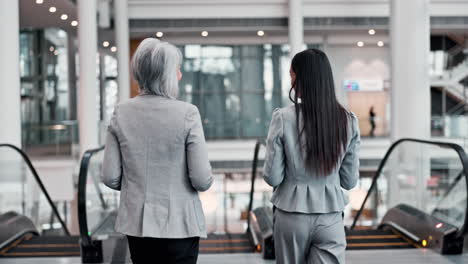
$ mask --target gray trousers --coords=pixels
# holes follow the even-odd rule
[[[341,212],[322,214],[308,214],[287,212],[276,209],[274,215],[274,236],[276,260],[278,264],[314,264],[325,263],[330,264],[334,263],[345,264],[345,256],[346,240],[343,220]]]

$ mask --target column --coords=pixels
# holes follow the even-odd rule
[[[68,74],[69,96],[69,110],[70,108],[68,119],[71,120],[76,120],[77,116],[77,89],[76,58],[75,60],[76,52],[75,37],[72,33],[68,33],[67,40],[67,46],[68,68]]]
[[[429,0],[391,0],[390,4],[391,15],[390,19],[391,78],[391,140],[395,141],[401,138],[407,138],[430,139],[431,106],[429,74],[430,30]],[[430,176],[430,162],[431,148],[425,145],[413,143],[404,143],[398,149],[399,153],[393,155],[398,158],[394,161],[395,174],[388,176],[389,184],[389,208],[404,201],[417,208],[424,210],[427,203],[426,194],[426,188],[427,180]],[[406,174],[401,172],[400,167],[405,167]]]
[[[290,56],[291,58],[297,53],[303,50],[304,38],[304,34],[303,10],[302,12],[303,6],[303,0],[289,0],[289,21],[288,25],[289,29]]]
[[[21,147],[21,122],[20,99],[20,91],[19,40],[19,0],[11,0],[7,1],[0,1],[0,34],[1,38],[0,45],[0,128],[0,143],[9,143]]]
[[[127,0],[120,0],[118,1],[114,1],[115,14],[116,42],[117,51],[118,71],[118,77],[119,97],[120,101],[124,100],[130,97],[130,70],[129,63],[130,59],[129,48],[129,43],[130,39],[129,34],[128,9],[128,5]]]
[[[392,74],[391,79],[391,139],[394,141],[400,138],[409,137],[427,139],[430,137],[430,121],[431,115],[430,100],[429,65],[428,61],[430,40],[429,0],[394,0],[389,2],[391,3],[391,17],[390,21]]]
[[[97,103],[97,65],[96,61],[97,55],[97,17],[96,0],[88,0],[84,1],[78,1],[78,37],[79,59],[79,75],[78,108],[80,151],[82,153],[87,150],[98,146],[98,116],[99,118]]]

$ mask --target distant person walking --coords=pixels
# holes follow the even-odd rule
[[[369,120],[371,127],[370,133],[370,137],[375,137],[376,120],[376,115],[374,110],[374,106],[371,106],[370,110],[369,111]]]
[[[336,98],[331,66],[325,53],[316,49],[309,49],[295,55],[290,67],[291,85],[290,98],[295,105],[274,110],[267,140],[266,158],[264,168],[264,180],[275,189],[271,200],[276,209],[274,213],[274,238],[277,263],[281,264],[326,263],[345,263],[346,239],[342,213],[348,200],[341,188],[348,190],[356,186],[359,175],[359,163],[358,152],[360,144],[360,136],[357,117],[340,105]]]
[[[199,110],[194,105],[176,100],[178,89],[178,82],[181,78],[180,66],[182,58],[179,50],[171,44],[150,38],[142,41],[136,51],[132,61],[133,74],[140,87],[140,94],[134,98],[119,104],[116,108],[108,128],[102,173],[103,181],[108,187],[121,191],[120,206],[115,226],[116,231],[127,235],[132,262],[136,264],[145,263],[195,264],[198,258],[200,237],[206,237],[205,220],[198,192],[209,189],[213,181]]]

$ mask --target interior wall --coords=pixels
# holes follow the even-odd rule
[[[134,97],[139,94],[139,89],[138,84],[134,79],[132,74],[130,74],[131,84],[131,86],[130,97]],[[134,54],[138,46],[142,40],[140,39],[131,39],[130,44],[130,58],[133,58],[133,54]]]
[[[389,111],[390,95],[388,90],[367,92],[361,91],[352,92],[344,90],[344,80],[373,80],[380,79],[387,83],[390,78],[390,51],[387,46],[381,47],[377,47],[374,43],[373,47],[367,46],[361,48],[342,45],[330,45],[325,48],[325,51],[329,57],[332,67],[334,76],[337,95],[341,102],[358,116],[360,123],[360,127],[363,136],[369,135],[370,128],[369,115],[370,106],[373,106],[376,114],[376,129],[375,133],[377,136],[388,134],[389,120]]]

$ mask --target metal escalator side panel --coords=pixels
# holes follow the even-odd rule
[[[16,241],[27,234],[36,235],[40,235],[34,224],[28,217],[20,215],[14,212],[8,212],[0,216],[1,221],[0,226],[0,252],[12,243]]]
[[[458,228],[448,223],[443,222],[436,218],[411,206],[400,204],[388,211],[383,218],[381,223],[380,228],[387,226],[396,230],[423,247],[430,248],[442,254],[461,254],[463,250],[463,238],[457,236]]]
[[[260,246],[259,251],[261,252],[264,259],[274,259],[275,257],[274,251],[273,230],[273,217],[271,208],[267,207],[259,207],[252,211],[251,212],[250,222],[251,233],[253,241],[257,240],[256,247]]]

